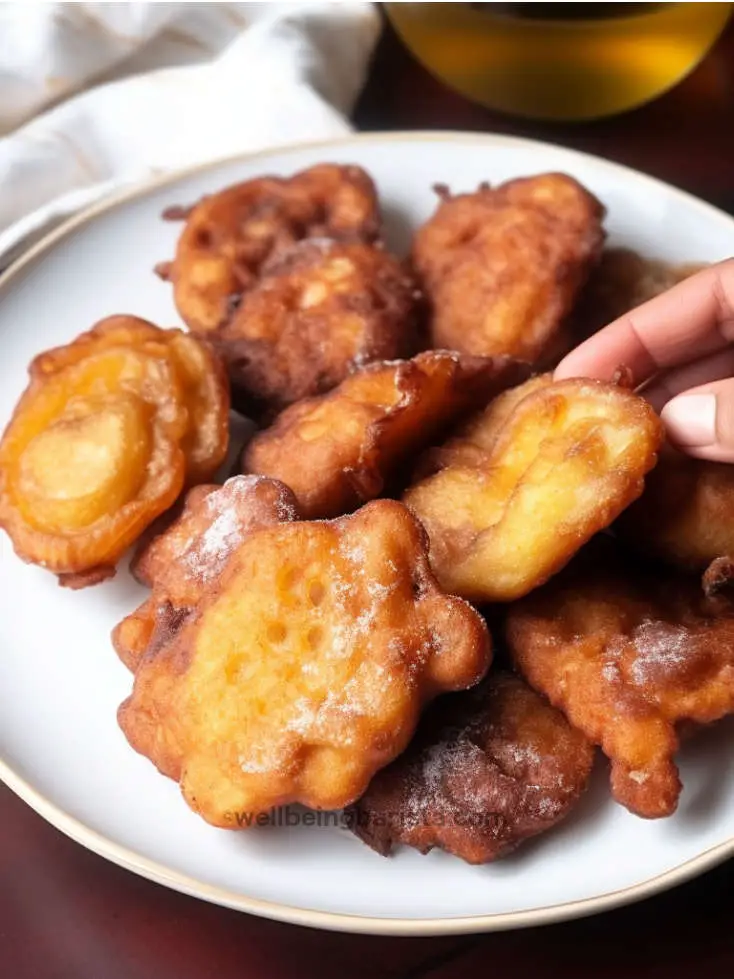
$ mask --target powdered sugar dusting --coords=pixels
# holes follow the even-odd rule
[[[529,767],[534,766],[540,767],[543,763],[543,759],[537,750],[530,743],[518,741],[508,746],[507,751],[516,765]]]
[[[691,639],[690,631],[682,626],[676,626],[660,621],[648,620],[641,623],[633,632],[632,639],[638,655],[630,668],[630,677],[636,684],[643,686],[649,683],[662,672],[668,673],[683,669],[690,659]]]
[[[207,582],[220,574],[227,558],[243,539],[242,527],[237,512],[233,507],[222,512],[209,526],[206,531],[191,542],[184,552],[181,559],[190,572],[202,581]]]
[[[239,546],[248,534],[260,526],[292,521],[298,517],[294,504],[288,499],[285,489],[267,478],[259,475],[241,475],[230,478],[222,487],[208,495],[203,502],[203,509],[210,522],[205,531],[194,535],[185,543],[180,560],[189,573],[203,583],[207,583],[220,575],[228,558]],[[263,485],[270,485],[272,490],[265,499],[267,509],[257,522],[254,517],[260,513],[255,504],[254,495]],[[253,497],[253,514],[248,513],[246,499]]]

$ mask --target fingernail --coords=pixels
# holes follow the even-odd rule
[[[716,442],[716,395],[708,394],[694,394],[678,396],[667,403],[661,412],[661,416],[671,440],[680,445],[689,446],[706,446]]]

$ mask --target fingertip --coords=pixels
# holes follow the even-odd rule
[[[689,390],[675,397],[666,404],[661,413],[669,439],[682,452],[699,459],[731,464],[734,460],[734,378],[728,378]]]

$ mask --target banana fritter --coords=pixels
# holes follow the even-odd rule
[[[475,601],[501,602],[516,599],[540,585],[561,568],[586,541],[609,524],[642,492],[645,474],[654,466],[662,439],[662,425],[651,407],[641,398],[620,387],[588,379],[555,382],[535,378],[501,396],[481,414],[469,420],[459,434],[429,456],[429,471],[439,469],[409,488],[403,498],[425,526],[430,538],[431,564],[444,589]]]
[[[216,333],[215,342],[228,365],[231,380],[248,412],[271,414],[300,399],[329,391],[356,369],[372,361],[412,355],[417,345],[414,284],[399,261],[382,249],[361,243],[340,243],[325,239],[311,239],[296,245],[267,266],[257,286],[247,293],[229,321]]]
[[[615,527],[620,536],[636,549],[684,570],[703,571],[707,565],[719,558],[734,557],[734,467],[729,464],[694,459],[667,446],[657,466],[648,476],[643,494],[618,520]]]
[[[343,241],[375,241],[379,233],[380,219],[376,191],[369,175],[359,167],[322,163],[287,178],[267,176],[240,183],[205,197],[190,209],[172,209],[171,216],[186,219],[173,262],[161,264],[157,269],[159,274],[173,283],[175,303],[180,314],[191,330],[205,333],[218,329],[230,319],[233,306],[257,281],[264,263],[296,242],[311,237],[327,237]]]
[[[207,586],[218,580],[231,556],[247,536],[259,529],[299,518],[294,497],[287,487],[273,480],[255,476],[235,476],[222,485],[204,485],[196,487],[187,494],[181,514],[169,527],[146,544],[137,554],[130,568],[138,581],[152,589],[152,595],[116,626],[112,636],[114,647],[125,664],[134,671],[147,651],[161,646],[170,640],[197,604]]]
[[[610,538],[594,541],[568,568],[540,590],[509,607],[506,636],[516,665],[531,685],[565,713],[571,723],[602,748],[611,761],[612,792],[617,800],[633,812],[650,819],[670,815],[676,808],[682,784],[673,758],[678,748],[677,726],[683,722],[710,723],[734,711],[734,605],[720,596],[713,605],[696,578],[644,568],[621,555]]]
[[[585,789],[593,762],[593,748],[583,735],[571,727],[564,717],[514,674],[500,671],[492,674],[475,690],[443,699],[428,711],[407,751],[375,776],[365,794],[347,813],[354,832],[376,851],[386,856],[395,844],[406,844],[424,853],[437,846],[473,864],[487,863],[506,855],[527,839],[551,829],[569,814]]]
[[[221,364],[206,342],[176,330],[162,330],[135,316],[111,316],[69,344],[40,354],[29,366],[30,381],[0,442],[0,524],[11,538],[19,556],[59,574],[61,583],[78,588],[111,576],[122,553],[177,498],[185,484],[212,476],[225,457],[228,441],[229,392]]]
[[[432,346],[454,349],[474,355],[509,355],[544,367],[558,359],[571,343],[562,325],[602,248],[604,207],[569,175],[551,173],[507,182],[495,188],[482,184],[475,193],[452,195],[444,188],[438,188],[442,200],[436,212],[415,234],[412,256],[429,304]]]
[[[403,751],[413,734],[421,708],[440,692],[470,687],[482,677],[490,661],[490,639],[483,620],[469,605],[440,591],[430,571],[422,527],[399,502],[383,500],[372,502],[353,515],[331,522],[292,522],[259,531],[245,539],[230,558],[219,581],[205,590],[196,609],[170,643],[144,658],[136,671],[133,694],[119,709],[120,724],[132,746],[153,761],[160,771],[179,782],[185,799],[207,822],[227,828],[249,825],[254,817],[284,803],[299,802],[314,808],[338,808],[360,797],[374,773]]]
[[[470,409],[486,404],[495,393],[523,378],[525,366],[503,358],[472,358],[445,351],[427,351],[408,361],[377,362],[352,375],[326,395],[300,401],[281,413],[271,427],[257,434],[245,448],[242,471],[258,473],[281,480],[293,489],[305,519],[340,516],[382,493],[387,480],[410,461],[414,453],[423,448]]]

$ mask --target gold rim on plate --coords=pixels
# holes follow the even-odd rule
[[[249,897],[223,887],[206,884],[190,876],[172,870],[98,833],[51,801],[0,756],[0,780],[50,824],[91,851],[132,872],[177,891],[222,906],[279,921],[328,930],[394,936],[440,936],[506,930],[550,924],[595,914],[639,901],[679,885],[715,867],[734,854],[734,836],[665,872],[633,885],[589,898],[521,911],[438,918],[389,918],[315,910]],[[539,146],[557,149],[572,158],[597,163],[673,195],[702,211],[708,218],[726,222],[731,228],[734,241],[734,218],[698,198],[653,177],[593,155],[537,141],[500,135],[453,132],[400,131],[392,133],[361,133],[334,139],[278,146],[208,162],[147,180],[98,202],[62,223],[29,249],[0,276],[0,302],[5,288],[61,240],[98,216],[182,179],[239,161],[246,162],[283,153],[297,153],[307,149],[342,148],[366,142],[474,142],[487,145],[501,144],[534,151]]]

